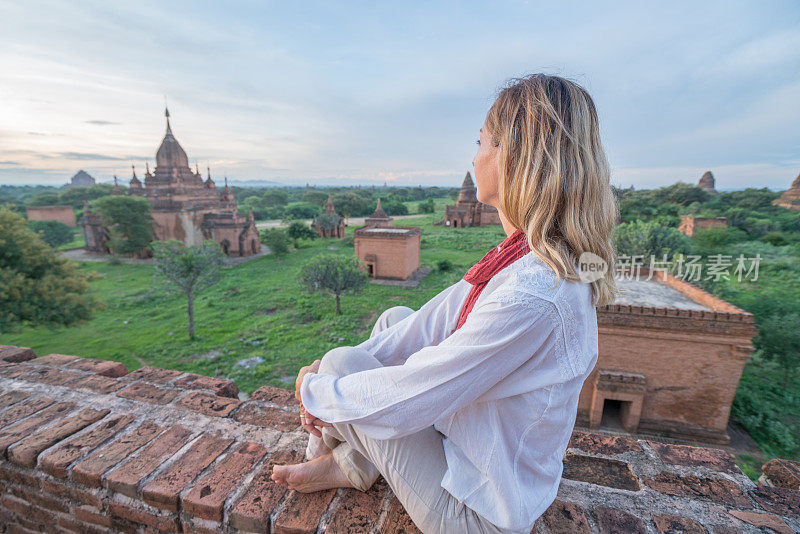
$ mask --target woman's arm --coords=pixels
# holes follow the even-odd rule
[[[559,317],[552,302],[521,292],[506,290],[493,293],[483,304],[473,310],[462,327],[437,345],[424,347],[409,356],[403,365],[370,369],[341,377],[310,373],[304,376],[301,386],[301,399],[306,410],[323,421],[356,424],[364,433],[378,439],[392,439],[413,433],[451,415],[472,402],[513,372],[533,359],[537,360],[524,368],[530,389],[547,385],[538,381],[552,380],[553,374],[533,372],[537,365],[556,365],[549,361],[547,352],[559,330]]]
[[[419,309],[405,318],[358,345],[371,354],[385,366],[394,366],[403,364],[409,356],[426,346],[438,344],[447,337],[456,324],[464,300],[472,285],[461,279],[432,298]]]

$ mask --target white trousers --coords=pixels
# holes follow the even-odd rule
[[[332,450],[333,458],[355,487],[365,492],[382,475],[415,524],[424,534],[445,533],[505,533],[510,532],[499,528],[459,501],[441,486],[447,465],[442,442],[443,435],[432,426],[410,435],[395,439],[381,440],[367,436],[350,424],[334,423],[332,427],[321,427],[322,438],[310,434],[306,452],[308,460]],[[319,373],[340,376],[381,366],[380,362],[365,350],[349,347],[340,347],[329,350],[321,360]],[[371,336],[408,316],[413,310],[402,305],[387,310],[378,318]]]

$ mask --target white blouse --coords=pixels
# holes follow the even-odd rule
[[[395,439],[432,425],[444,435],[443,444],[448,468],[440,485],[462,502],[500,528],[529,533],[537,519],[555,499],[563,468],[562,460],[575,422],[580,389],[597,362],[598,348],[596,313],[588,283],[558,281],[552,270],[531,251],[496,274],[486,285],[461,328],[453,332],[471,284],[462,279],[439,293],[417,311],[360,344],[385,366],[340,377],[309,372],[302,380],[300,392],[303,405],[312,415],[330,423],[351,423],[365,434],[378,439]]]

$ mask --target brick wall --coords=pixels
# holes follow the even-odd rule
[[[26,207],[26,213],[27,219],[32,221],[37,220],[45,221],[52,220],[61,222],[71,227],[77,227],[74,209],[70,206],[37,206],[35,207]]]
[[[78,532],[82,533],[145,532],[411,533],[418,532],[382,477],[367,493],[347,488],[306,494],[286,490],[270,481],[271,465],[302,460],[307,434],[299,427],[298,405],[290,391],[262,386],[247,401],[238,401],[238,388],[231,381],[147,366],[129,373],[121,363],[55,354],[38,357],[28,348],[0,346],[0,532]],[[800,531],[800,464],[778,459],[766,464],[758,486],[741,473],[729,455],[722,450],[673,445],[602,434],[575,432],[564,460],[564,473],[557,499],[533,528],[538,534],[622,532],[644,533],[693,532],[714,534]]]

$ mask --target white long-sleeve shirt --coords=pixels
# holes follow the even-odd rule
[[[463,279],[440,292],[417,311],[359,345],[385,365],[341,377],[309,372],[302,380],[300,392],[303,405],[312,415],[330,423],[352,423],[366,435],[379,439],[392,439],[411,434],[431,425],[444,435],[443,445],[448,467],[441,484],[450,494],[499,527],[528,534],[536,520],[555,499],[563,468],[562,460],[575,422],[578,399],[583,382],[596,364],[598,351],[596,314],[588,283],[557,281],[554,272],[531,251],[496,274],[485,286],[463,326],[453,333],[463,303],[472,285]]]

